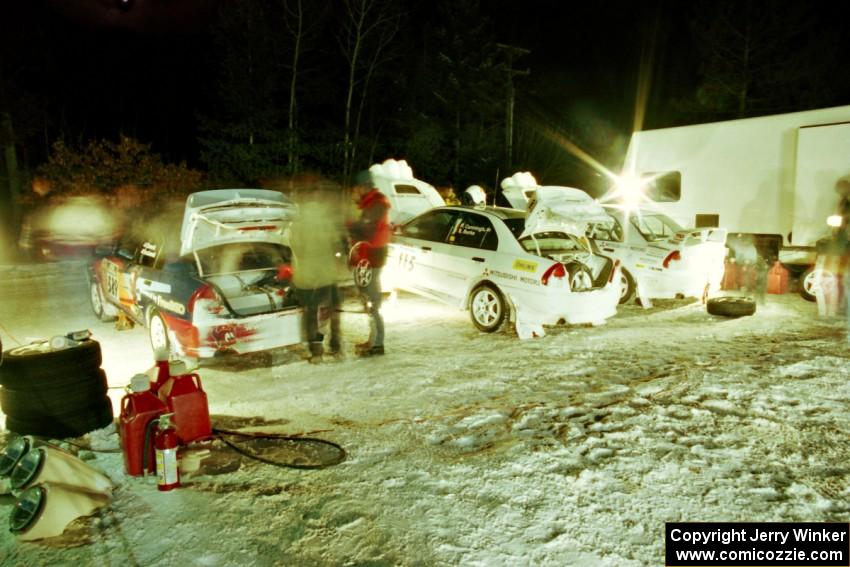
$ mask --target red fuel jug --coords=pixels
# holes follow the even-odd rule
[[[184,365],[178,362],[172,362],[170,366],[171,377],[158,389],[158,397],[166,404],[169,412],[174,414],[172,421],[176,429],[178,438],[183,445],[211,437],[212,431],[209,413],[207,395],[203,390],[200,377],[196,374],[187,372]]]
[[[770,294],[783,294],[788,292],[789,284],[789,272],[778,260],[768,272],[767,291]]]
[[[178,447],[179,443],[175,427],[171,421],[173,414],[163,414],[158,421],[156,434],[154,440],[154,445],[156,456],[157,488],[161,491],[168,491],[180,486],[178,459]]]
[[[148,441],[147,459],[145,456],[145,439],[146,431],[150,422],[167,411],[167,406],[150,389],[149,377],[143,373],[132,377],[128,393],[122,398],[118,429],[122,447],[125,469],[127,473],[133,476],[143,475],[146,471],[155,473],[154,454],[153,445]]]

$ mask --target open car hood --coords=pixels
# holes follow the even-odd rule
[[[284,195],[277,191],[258,189],[222,189],[193,193],[187,199],[181,231],[181,255],[218,245],[236,242],[260,242],[283,243],[283,236],[295,214],[295,205]]]
[[[525,228],[520,237],[546,232],[561,232],[580,237],[585,235],[588,223],[610,221],[610,217],[605,211],[603,207],[583,191],[575,188],[555,186],[539,186],[534,189],[533,193],[525,191],[522,195],[528,195],[528,215],[525,222]]]

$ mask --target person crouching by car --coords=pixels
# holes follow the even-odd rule
[[[354,270],[354,281],[365,303],[370,319],[370,335],[368,341],[356,345],[356,351],[359,356],[365,357],[384,354],[384,322],[380,312],[382,296],[380,276],[386,261],[391,230],[389,219],[390,202],[374,185],[370,172],[362,171],[355,177],[352,194],[360,211],[360,217],[349,225],[349,234],[353,244],[350,256],[350,262]]]
[[[298,199],[299,205],[298,213],[290,228],[290,243],[293,256],[293,281],[298,299],[304,310],[302,321],[303,340],[308,343],[310,363],[322,362],[324,353],[323,338],[319,331],[319,312],[322,307],[330,312],[330,333],[328,354],[335,357],[341,356],[341,341],[340,316],[341,298],[337,285],[338,273],[336,259],[343,242],[342,222],[338,214],[339,207],[333,207],[334,187],[324,182],[317,182],[314,186],[306,190]],[[340,195],[338,186],[335,195]]]

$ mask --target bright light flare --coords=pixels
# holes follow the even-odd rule
[[[615,193],[620,203],[628,210],[634,210],[638,209],[640,204],[645,198],[646,181],[635,175],[629,174],[620,177],[615,186]]]
[[[834,228],[840,228],[842,225],[842,215],[832,215],[827,218],[827,225]]]

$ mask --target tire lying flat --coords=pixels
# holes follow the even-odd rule
[[[35,345],[27,345],[10,349],[4,353],[3,363],[0,367],[0,385],[14,389],[22,390],[29,389],[31,384],[38,382],[40,387],[60,386],[76,382],[79,375],[89,374],[100,368],[102,357],[100,344],[93,340],[86,340],[77,345],[58,350],[39,350]]]
[[[707,311],[709,314],[728,317],[736,317],[749,316],[754,314],[756,310],[756,303],[754,299],[750,297],[732,296],[712,298],[707,301]]]

